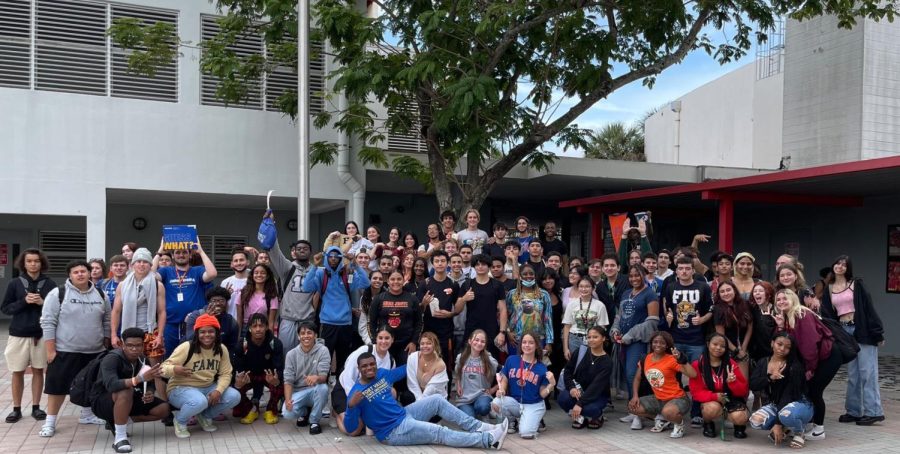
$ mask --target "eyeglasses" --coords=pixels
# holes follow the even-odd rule
[[[220,297],[214,297],[209,300],[209,302],[214,303],[222,303],[228,301],[224,298]]]
[[[131,344],[125,343],[124,346],[125,350],[126,349],[136,350],[143,349],[143,343],[139,344]]]

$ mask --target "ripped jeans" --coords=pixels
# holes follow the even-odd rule
[[[804,430],[804,426],[812,419],[813,411],[813,405],[806,400],[792,402],[785,406],[779,411],[774,404],[765,405],[751,415],[749,423],[752,428],[763,430],[769,430],[777,423],[781,424],[785,430],[790,430],[795,434],[802,434]]]

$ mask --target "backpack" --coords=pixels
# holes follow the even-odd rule
[[[102,361],[110,351],[103,351],[93,359],[82,369],[75,375],[71,385],[69,394],[71,403],[83,407],[90,408],[93,400],[96,396],[94,392],[94,385],[98,378],[100,366]]]
[[[586,345],[582,344],[579,348],[576,362],[574,370],[577,370],[587,352],[588,348]],[[559,379],[556,387],[559,391],[563,392],[567,392],[565,385],[565,368],[563,368],[560,373]]]
[[[24,289],[25,289],[26,293],[28,292],[29,283],[27,279],[23,276],[19,276],[19,279],[22,284]],[[37,293],[40,293],[44,285],[48,280],[49,279],[44,279],[38,282],[36,287]]]
[[[858,342],[855,338],[844,330],[842,325],[837,321],[830,318],[816,316],[820,323],[831,332],[833,340],[833,344],[832,348],[836,348],[840,351],[842,359],[842,364],[846,364],[854,360],[857,356],[860,349]]]

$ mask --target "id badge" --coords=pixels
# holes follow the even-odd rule
[[[178,292],[180,293],[177,293],[177,301],[179,302],[183,302],[184,300],[184,295],[182,292]]]
[[[354,274],[348,273],[347,280],[348,284],[352,284],[353,282]]]

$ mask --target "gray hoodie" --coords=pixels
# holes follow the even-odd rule
[[[56,340],[56,351],[76,353],[97,353],[105,350],[104,338],[109,337],[110,331],[110,305],[91,283],[86,291],[80,291],[67,279],[65,284],[66,288],[65,299],[60,305],[57,288],[50,291],[45,298],[40,321],[44,341]]]
[[[299,345],[288,352],[286,356],[284,370],[284,383],[292,384],[294,392],[308,387],[305,381],[307,376],[312,375],[328,376],[331,364],[331,356],[322,339],[318,339],[309,352],[304,352],[301,345]]]

